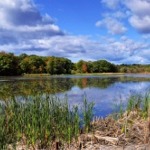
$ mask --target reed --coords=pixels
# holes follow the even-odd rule
[[[67,98],[63,99],[59,99],[59,98],[46,95],[40,93],[35,95],[26,97],[18,97],[23,100],[19,102],[17,97],[13,96],[1,103],[0,110],[0,149],[7,149],[9,145],[10,145],[16,148],[17,143],[21,143],[28,146],[34,148],[43,149],[52,147],[55,143],[59,143],[56,145],[62,145],[65,143],[70,144],[72,140],[77,138],[83,129],[87,131],[90,127],[90,123],[92,118],[92,113],[93,105],[92,103],[88,103],[86,99],[84,99],[82,108],[83,107],[82,111],[79,111],[79,106],[74,106],[70,109]],[[80,117],[84,115],[84,118]]]
[[[147,118],[149,113],[150,105],[150,94],[148,91],[145,95],[137,94],[131,95],[129,99],[128,98],[127,106],[126,110],[129,112],[134,111],[135,111],[135,110],[139,112],[139,113],[142,117]]]

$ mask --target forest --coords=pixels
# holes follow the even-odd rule
[[[130,64],[132,65],[127,64],[123,64],[119,65],[110,63],[106,60],[88,61],[81,60],[75,63],[74,63],[70,60],[66,58],[61,57],[47,56],[28,55],[24,53],[18,56],[12,53],[0,52],[0,76],[10,76],[28,74],[42,74],[44,73],[53,75],[56,74],[67,74],[88,73],[106,73],[110,72],[115,73],[149,73],[150,71],[150,65],[138,64]]]

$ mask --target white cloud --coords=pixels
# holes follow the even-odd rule
[[[116,19],[110,17],[106,17],[108,18],[105,18],[102,20],[96,22],[96,26],[99,27],[106,27],[107,28],[109,33],[114,34],[122,34],[126,32],[127,30],[125,26],[124,28],[124,25]]]
[[[125,4],[127,8],[131,11],[131,15],[129,19],[130,24],[140,32],[143,33],[150,33],[150,1],[148,0],[125,0],[124,4]]]
[[[120,18],[118,19],[122,18],[126,18],[127,14],[124,13],[120,11],[116,11],[115,13],[112,13],[112,16],[115,18]]]
[[[41,38],[48,37],[56,35],[64,35],[63,31],[56,25],[55,26],[54,21],[48,14],[42,15],[40,13],[33,2],[31,1],[33,0],[6,0],[0,2],[0,44],[8,44],[12,42],[18,43],[23,40],[27,40]]]
[[[105,4],[105,6],[106,4],[108,8],[109,7],[111,9],[116,9],[117,8],[119,4],[119,0],[101,0],[101,2]]]
[[[102,42],[96,43],[95,44],[95,52],[91,51],[88,51],[89,56],[97,60],[98,59],[106,59],[112,62],[117,63],[140,63],[139,59],[139,58],[141,58],[140,60],[143,60],[143,63],[147,63],[147,59],[143,56],[140,56],[140,52],[141,54],[143,50],[144,51],[149,48],[150,45],[144,42],[140,42],[136,41],[124,36],[125,37],[121,37],[120,40],[116,40],[111,38],[110,40],[109,37],[105,37],[102,39],[99,40]],[[127,61],[131,58],[132,61]]]
[[[125,2],[124,2],[127,7],[128,8],[135,14],[139,16],[141,16],[150,15],[150,1],[148,0],[125,0]]]
[[[109,13],[111,12],[104,13],[101,15],[105,18],[109,18],[107,17],[111,18],[118,19],[123,19],[127,17],[127,16],[126,12],[122,12],[119,10],[114,12]]]
[[[105,4],[106,7],[112,8],[112,11],[106,15],[108,16],[106,17],[116,18],[123,19],[128,18],[128,21],[132,27],[134,27],[138,32],[146,34],[150,33],[150,0],[123,0],[125,1],[117,0],[102,0],[101,3]],[[121,20],[121,22],[125,21],[126,20]]]
[[[136,15],[133,15],[129,20],[129,21],[133,27],[135,27],[139,32],[146,33],[150,33],[150,16],[145,16],[141,17]]]

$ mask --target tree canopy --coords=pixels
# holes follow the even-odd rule
[[[62,74],[81,73],[102,73],[113,72],[132,73],[150,72],[150,65],[146,65],[138,64],[129,65],[125,64],[117,65],[111,63],[106,60],[89,61],[81,60],[76,63],[74,63],[70,60],[66,58],[61,57],[47,56],[42,56],[32,55],[22,54],[18,56],[16,56],[12,53],[10,53],[0,52],[0,76],[5,76],[20,75],[26,73],[31,74],[36,73],[48,73],[52,75],[55,74]]]

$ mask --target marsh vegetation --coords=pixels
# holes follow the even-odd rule
[[[0,149],[4,149],[20,147],[24,147],[32,149],[44,149],[48,148],[53,149],[60,149],[67,148],[71,145],[73,147],[86,147],[89,143],[94,142],[95,144],[114,145],[125,145],[133,143],[140,144],[149,143],[149,134],[150,130],[149,126],[150,122],[149,118],[150,110],[150,97],[149,93],[144,96],[140,95],[132,95],[129,99],[126,108],[125,108],[116,114],[107,117],[103,119],[93,116],[93,108],[94,104],[87,102],[86,98],[83,99],[82,106],[74,106],[70,107],[67,98],[61,99],[40,93],[33,96],[21,97],[22,101],[18,101],[14,95],[8,99],[1,101],[0,112]]]
[[[43,149],[49,147],[63,145],[64,142],[70,144],[73,138],[76,140],[81,132],[87,132],[91,130],[90,123],[93,116],[92,113],[93,103],[88,103],[86,99],[83,100],[83,104],[81,107],[73,105],[71,109],[66,98],[61,100],[56,97],[51,97],[47,95],[39,94],[39,93],[33,96],[22,97],[22,102],[17,101],[15,96],[10,97],[9,99],[5,99],[1,104],[0,109],[0,149],[7,149],[9,145],[13,146],[15,148],[18,142],[33,148]]]

